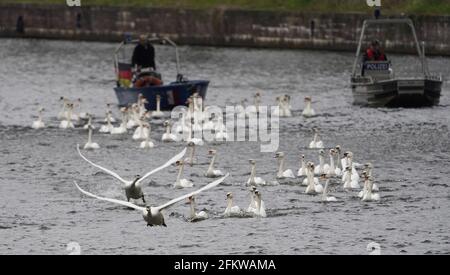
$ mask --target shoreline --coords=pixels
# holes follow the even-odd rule
[[[68,7],[64,5],[30,4],[0,4],[0,38],[35,38],[113,42],[121,41],[126,32],[134,36],[143,33],[168,37],[180,45],[261,48],[294,49],[345,51],[355,52],[363,20],[371,17],[364,13],[338,13],[334,14],[279,11],[261,11],[226,8],[203,9],[169,8],[144,8],[113,6],[100,7],[96,6]],[[450,56],[450,16],[437,16],[421,15],[409,17],[414,21],[419,40],[426,41],[426,55],[435,55]],[[411,46],[412,36],[401,28],[381,31],[386,50],[393,53],[416,54],[415,48]],[[25,34],[16,33],[16,26],[19,15],[24,19]],[[368,34],[379,39],[379,29]]]

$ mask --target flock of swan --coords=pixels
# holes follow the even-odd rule
[[[162,211],[187,198],[190,204],[190,221],[197,221],[207,219],[208,215],[205,211],[195,212],[195,196],[220,184],[230,175],[215,168],[218,152],[214,149],[209,149],[210,162],[204,174],[204,178],[211,178],[216,180],[194,191],[156,207],[147,206],[142,183],[152,175],[172,165],[177,165],[178,173],[172,188],[187,189],[194,187],[193,181],[182,177],[186,165],[192,166],[197,164],[195,153],[196,146],[201,146],[206,143],[200,138],[193,136],[196,131],[213,130],[215,134],[215,141],[226,141],[228,134],[220,116],[208,121],[204,113],[205,108],[202,98],[196,93],[188,99],[188,111],[180,117],[179,121],[164,120],[167,114],[160,110],[160,96],[156,98],[157,110],[152,112],[146,109],[147,99],[140,94],[136,103],[126,108],[120,108],[121,116],[120,122],[113,116],[110,103],[107,107],[104,119],[98,131],[103,134],[122,135],[132,132],[132,139],[139,142],[139,148],[148,149],[155,147],[155,143],[151,136],[151,122],[163,125],[165,130],[160,140],[165,143],[186,143],[186,148],[162,165],[147,173],[143,176],[137,175],[132,180],[125,180],[116,173],[89,160],[80,150],[80,144],[76,148],[79,155],[84,161],[115,179],[124,188],[126,200],[101,197],[84,190],[74,181],[76,188],[85,195],[101,200],[125,206],[142,212],[143,217],[148,226],[160,225],[166,226]],[[250,175],[246,183],[250,188],[250,205],[245,209],[233,204],[233,193],[226,193],[227,204],[222,216],[227,217],[240,216],[267,217],[265,206],[259,187],[277,184],[291,183],[305,187],[304,193],[318,196],[322,202],[337,202],[337,198],[329,195],[329,185],[342,185],[342,190],[360,192],[356,194],[363,202],[380,201],[379,189],[373,178],[373,166],[370,162],[362,165],[353,161],[355,157],[351,151],[342,152],[341,146],[337,145],[327,151],[320,137],[319,129],[313,128],[314,134],[308,148],[318,151],[318,165],[301,155],[298,172],[286,168],[285,152],[277,152],[274,156],[278,163],[274,182],[269,182],[257,176],[256,160],[250,158]],[[81,147],[85,150],[100,150],[100,145],[93,141],[93,133],[97,129],[93,122],[93,116],[81,110],[81,99],[73,101],[61,96],[62,108],[58,116],[60,129],[82,128],[88,131],[87,142]],[[289,95],[276,97],[277,108],[276,112],[279,117],[293,117]],[[316,116],[311,97],[305,97],[305,107],[301,115],[306,118]],[[261,101],[260,92],[253,96],[254,105],[241,108],[244,113],[258,112]],[[38,108],[38,120],[32,123],[32,129],[41,129],[46,127],[43,117],[44,108]],[[130,202],[130,200],[142,200],[143,206]]]

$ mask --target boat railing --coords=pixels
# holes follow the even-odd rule
[[[176,43],[169,38],[167,37],[152,37],[147,39],[148,42],[159,42],[162,44],[168,44],[173,47],[174,47],[175,51],[176,65],[176,74],[177,72],[176,80],[183,79],[183,77],[180,73],[180,65],[178,47]],[[119,68],[120,68],[119,64],[127,64],[128,62],[127,63],[121,62],[119,60],[119,51],[126,45],[131,44],[135,44],[139,43],[139,39],[129,39],[129,37],[126,37],[125,40],[120,43],[115,50],[114,55],[114,64],[116,76],[118,82],[120,79],[120,72]]]
[[[421,62],[423,75],[428,77],[429,73],[428,67],[425,56],[425,47],[423,42],[422,44],[422,48],[417,37],[413,21],[408,18],[400,18],[398,19],[370,19],[364,20],[358,45],[356,53],[355,60],[353,65],[352,76],[357,76],[357,69],[360,58],[362,46],[365,36],[366,31],[369,26],[376,25],[402,24],[405,24],[409,26],[411,30],[413,36],[416,49]]]

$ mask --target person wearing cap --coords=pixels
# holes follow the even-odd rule
[[[148,68],[153,69],[151,70],[156,71],[155,58],[155,50],[153,46],[149,42],[147,36],[141,34],[139,38],[139,42],[136,46],[133,52],[132,59],[132,67],[137,69]]]

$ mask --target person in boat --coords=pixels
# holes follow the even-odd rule
[[[148,42],[148,37],[145,35],[140,35],[138,44],[134,49],[131,62],[135,77],[134,85],[136,88],[140,88],[152,86],[157,86],[162,85],[161,76],[156,72],[155,55],[155,50],[152,44]]]
[[[364,62],[371,61],[387,61],[387,58],[384,52],[384,50],[381,46],[379,41],[377,40],[373,40],[375,41],[372,41],[369,47],[366,51],[364,57]]]
[[[150,69],[154,71],[156,71],[155,59],[155,50],[152,44],[151,43],[150,44],[146,35],[140,35],[139,38],[139,42],[136,46],[133,52],[132,59],[132,67],[138,70],[144,69],[145,68]]]
[[[370,45],[366,51],[363,57],[363,69],[362,74],[364,77],[365,64],[366,62],[381,61],[387,61],[387,57],[385,53],[378,40],[373,40]]]

